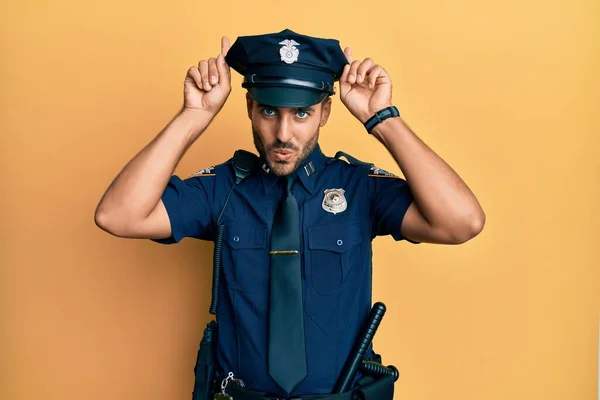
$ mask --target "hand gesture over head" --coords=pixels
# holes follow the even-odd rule
[[[230,47],[230,40],[224,35],[221,40],[221,54],[215,57],[200,61],[197,66],[192,66],[187,72],[184,82],[184,108],[196,111],[204,111],[214,115],[218,113],[226,101],[231,91],[231,79],[230,68],[225,61],[225,57]]]
[[[344,68],[340,81],[340,98],[342,102],[355,117],[364,123],[377,112],[391,105],[392,85],[391,79],[383,67],[375,64],[371,58],[367,58],[362,61],[353,59],[350,47],[346,47],[344,53],[349,63]]]

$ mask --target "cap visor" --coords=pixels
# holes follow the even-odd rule
[[[286,87],[252,87],[247,88],[248,92],[253,99],[260,104],[273,107],[308,107],[316,104],[323,100],[327,95],[327,92],[320,92],[313,90],[300,88]]]

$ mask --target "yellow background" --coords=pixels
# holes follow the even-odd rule
[[[188,67],[220,51],[220,37],[282,31],[286,28],[314,36],[335,37],[353,48],[355,58],[371,57],[389,71],[394,83],[393,99],[412,129],[460,174],[477,195],[488,216],[484,233],[463,246],[412,245],[381,238],[375,241],[375,298],[389,307],[375,341],[376,349],[401,371],[396,398],[410,400],[496,399],[591,400],[597,397],[598,333],[600,304],[599,245],[599,78],[600,7],[597,0],[555,1],[444,1],[293,2],[135,1],[4,1],[0,10],[1,133],[0,328],[0,399],[107,399],[190,399],[197,346],[208,316],[212,244],[191,240],[169,247],[143,241],[116,239],[98,229],[92,221],[95,207],[105,189],[124,165],[164,127],[181,105],[183,78]],[[183,176],[227,159],[237,147],[253,150],[240,76],[234,75],[231,98],[208,131],[188,152],[175,171]],[[336,97],[331,120],[322,133],[322,149],[331,156],[339,149],[400,174],[385,148],[367,134]]]

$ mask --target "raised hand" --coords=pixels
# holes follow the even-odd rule
[[[367,58],[363,61],[353,60],[352,53],[350,47],[345,47],[344,52],[349,63],[346,65],[340,78],[340,98],[342,102],[355,117],[364,123],[378,111],[391,105],[392,86],[391,79],[383,67],[375,64],[371,58]]]
[[[231,91],[231,80],[230,67],[225,63],[225,58],[230,47],[230,40],[224,35],[221,40],[221,53],[216,57],[200,61],[197,66],[190,67],[186,75],[184,82],[184,108],[190,110],[207,112],[216,115],[224,105]]]

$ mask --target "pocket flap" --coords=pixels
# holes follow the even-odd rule
[[[235,249],[244,249],[242,248],[255,249],[264,248],[266,244],[266,228],[253,228],[246,226],[237,224],[235,225],[227,226],[224,235],[224,239],[228,244],[231,247]]]
[[[309,241],[309,248],[313,250],[326,250],[339,253],[343,253],[352,247],[360,243],[362,239],[360,232],[360,223],[354,223],[352,224],[337,224],[310,228],[308,233]]]

